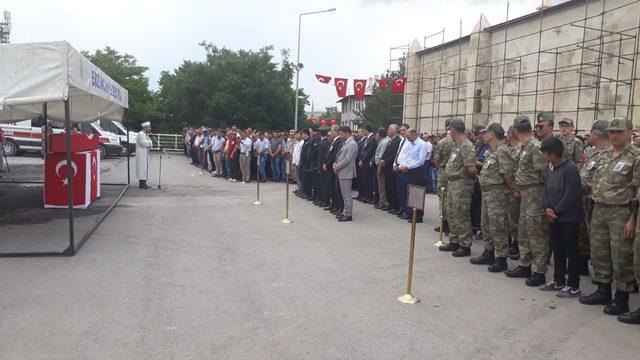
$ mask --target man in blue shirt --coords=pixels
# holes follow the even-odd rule
[[[400,162],[398,166],[399,171],[404,174],[407,185],[408,184],[420,186],[425,186],[425,163],[427,155],[427,144],[419,136],[418,132],[414,129],[409,129],[408,131],[407,142],[405,143],[406,149],[403,157],[399,160]],[[422,222],[423,215],[423,211],[418,211],[416,215],[416,222]],[[409,223],[412,219],[408,219]]]

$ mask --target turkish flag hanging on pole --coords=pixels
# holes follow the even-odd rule
[[[365,97],[365,92],[367,80],[359,80],[355,79],[353,80],[354,84],[354,89],[355,99],[364,99]]]
[[[383,79],[377,79],[376,82],[378,83],[379,87],[381,90],[385,90],[387,86],[387,79],[385,78],[381,78]]]
[[[316,75],[317,80],[325,84],[328,84],[332,78],[328,76],[320,75],[316,74],[315,77]]]
[[[346,96],[348,79],[344,78],[336,78],[335,77],[334,82],[338,97],[343,98]]]
[[[407,80],[407,77],[399,77],[394,79],[393,78],[392,83],[390,89],[391,93],[394,93],[399,94],[404,92],[404,88]]]

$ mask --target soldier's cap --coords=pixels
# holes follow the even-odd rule
[[[461,120],[457,119],[453,118],[455,119],[452,119],[449,125],[449,128],[452,128],[459,132],[464,132],[465,130],[465,123]]]
[[[492,123],[487,126],[487,127],[480,130],[479,131],[480,133],[491,132],[497,136],[501,137],[504,136],[505,132],[503,126],[498,123]]]
[[[565,117],[566,118],[561,119],[558,123],[560,125],[567,125],[574,126],[573,120]]]
[[[476,134],[480,133],[481,132],[486,131],[486,129],[483,125],[477,124],[473,126],[473,133]]]
[[[450,128],[451,120],[452,122],[453,118],[447,118],[445,121],[445,130],[449,130]]]
[[[606,130],[609,126],[609,122],[606,120],[596,120],[592,125],[591,130],[594,131],[606,131]]]
[[[317,129],[320,131],[329,131],[330,129],[330,127],[325,125],[326,126],[321,126]]]
[[[525,115],[519,115],[515,118],[513,126],[516,126],[525,122],[530,123],[530,119]]]
[[[613,118],[610,122],[608,128],[607,126],[606,131],[617,131],[632,130],[633,126],[631,120],[624,118]]]
[[[314,124],[310,126],[310,129],[316,131],[319,129],[319,128],[317,124]]]
[[[539,112],[536,117],[537,123],[546,122],[553,122],[555,118],[555,115],[551,112]]]

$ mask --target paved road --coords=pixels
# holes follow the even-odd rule
[[[405,288],[410,225],[359,203],[355,207],[354,222],[337,224],[333,217],[305,201],[292,197],[291,224],[282,224],[284,184],[263,185],[263,205],[254,207],[255,184],[244,185],[210,178],[178,156],[163,163],[168,191],[132,189],[78,255],[72,258],[0,259],[0,309],[0,359],[457,359],[551,359],[636,359],[640,351],[640,327],[621,324],[602,313],[600,307],[588,307],[524,286],[522,282],[504,277],[437,251],[433,246],[437,234],[432,230],[438,205],[433,197],[427,198],[427,222],[418,226],[414,291],[423,301],[416,305],[398,304],[395,299]],[[583,278],[584,289],[589,292],[593,287]],[[633,306],[639,306],[638,295],[633,295]],[[478,242],[473,249],[475,255],[481,250]]]

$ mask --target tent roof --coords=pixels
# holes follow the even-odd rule
[[[43,104],[47,102],[47,118],[56,121],[64,122],[64,100],[69,99],[71,122],[92,122],[99,119],[121,120],[128,105],[128,92],[92,63],[66,41],[55,42],[16,44],[0,44],[0,98],[0,122],[13,122],[41,116],[43,112]]]

